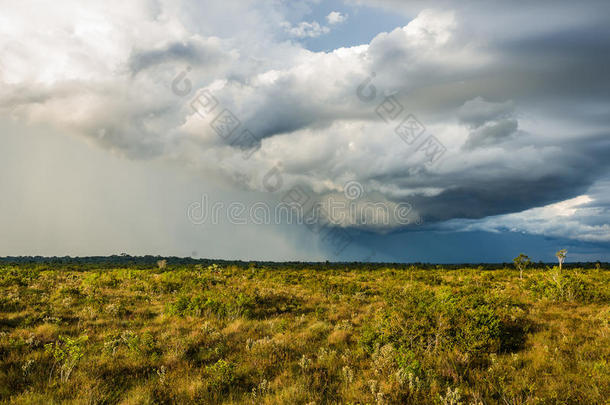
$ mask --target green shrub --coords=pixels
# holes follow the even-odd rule
[[[46,344],[45,349],[46,353],[51,354],[54,360],[53,366],[50,373],[50,378],[56,371],[58,374],[61,382],[67,382],[73,370],[84,355],[85,353],[85,344],[88,339],[88,335],[83,335],[77,338],[73,338],[66,336],[60,336],[58,340],[53,343]]]
[[[32,281],[38,278],[40,271],[36,269],[20,269],[16,267],[8,266],[10,267],[0,267],[0,287],[20,286],[24,287],[29,285]]]
[[[228,390],[236,379],[235,371],[235,367],[233,364],[221,359],[212,365],[208,366],[206,370],[209,377],[209,386],[214,393],[222,393]]]
[[[550,272],[541,274],[528,280],[526,284],[526,289],[530,290],[537,298],[545,298],[554,301],[572,301],[585,303],[590,302],[598,302],[607,301],[607,297],[603,294],[602,290],[584,278],[582,274],[574,271],[564,270],[561,271],[555,267]]]
[[[429,351],[448,350],[456,348],[465,353],[476,354],[499,351],[502,331],[505,324],[500,314],[498,303],[494,303],[492,299],[478,293],[460,296],[444,289],[437,292],[415,288],[409,288],[388,298],[389,307],[377,315],[375,322],[364,326],[361,331],[360,344],[368,353],[372,353],[376,347],[391,343],[397,347],[401,346],[414,351],[422,350]]]

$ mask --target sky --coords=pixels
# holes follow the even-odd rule
[[[508,262],[522,252],[536,261],[555,261],[555,251],[568,248],[567,261],[610,261],[610,3],[606,1],[516,0],[511,2],[375,0],[245,0],[19,1],[0,1],[0,256],[30,255],[65,256],[127,254],[250,260],[437,262]]]

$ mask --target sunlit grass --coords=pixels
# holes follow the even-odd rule
[[[610,273],[602,269],[526,269],[521,280],[518,269],[487,270],[483,269],[436,270],[351,267],[321,270],[302,267],[278,269],[229,266],[168,266],[147,270],[131,268],[79,271],[43,267],[3,267],[0,272],[0,401],[15,403],[245,403],[260,404],[383,403],[507,404],[544,403],[603,404],[610,395]]]

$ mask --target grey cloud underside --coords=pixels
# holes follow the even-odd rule
[[[403,188],[437,187],[445,191],[433,197],[419,195],[409,196],[408,201],[422,213],[429,222],[441,221],[453,218],[469,218],[473,219],[519,211],[560,201],[585,193],[594,182],[608,173],[610,168],[610,163],[607,157],[610,152],[610,132],[584,140],[563,143],[562,148],[550,153],[541,153],[537,157],[537,161],[530,162],[529,167],[521,167],[515,170],[504,166],[506,162],[498,162],[464,170],[457,170],[446,175],[412,176],[401,173],[389,174],[373,179],[379,182],[400,184]],[[516,157],[523,145],[513,145],[514,149],[506,151],[508,161],[512,153]]]
[[[518,122],[514,119],[505,119],[500,121],[494,122],[478,128],[474,131],[470,133],[469,138],[463,148],[472,149],[478,147],[495,144],[504,141],[516,132],[518,127]]]
[[[468,101],[459,109],[458,113],[459,121],[466,124],[472,129],[463,148],[468,149],[473,149],[477,147],[493,145],[506,140],[510,137],[515,134],[518,128],[518,122],[514,115],[514,103],[510,102],[498,103],[490,103],[479,97],[473,100]]]
[[[216,49],[191,42],[185,43],[171,43],[159,49],[151,50],[135,51],[131,56],[129,62],[129,69],[135,74],[149,67],[165,63],[172,63],[185,62],[197,65],[202,64],[213,64],[220,60],[222,54]]]
[[[515,108],[513,102],[509,101],[502,103],[492,103],[488,102],[479,96],[478,98],[468,101],[458,110],[458,117],[461,122],[468,124],[475,128],[481,126],[489,121],[504,118],[509,118],[514,112]]]

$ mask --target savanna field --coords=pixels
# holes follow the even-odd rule
[[[609,404],[610,392],[610,272],[603,268],[555,268],[544,266],[525,270],[522,275],[510,266],[498,269],[397,266],[284,264],[271,267],[264,264],[172,264],[171,260],[166,264],[118,268],[54,264],[0,265],[0,402],[18,404],[191,404]]]

